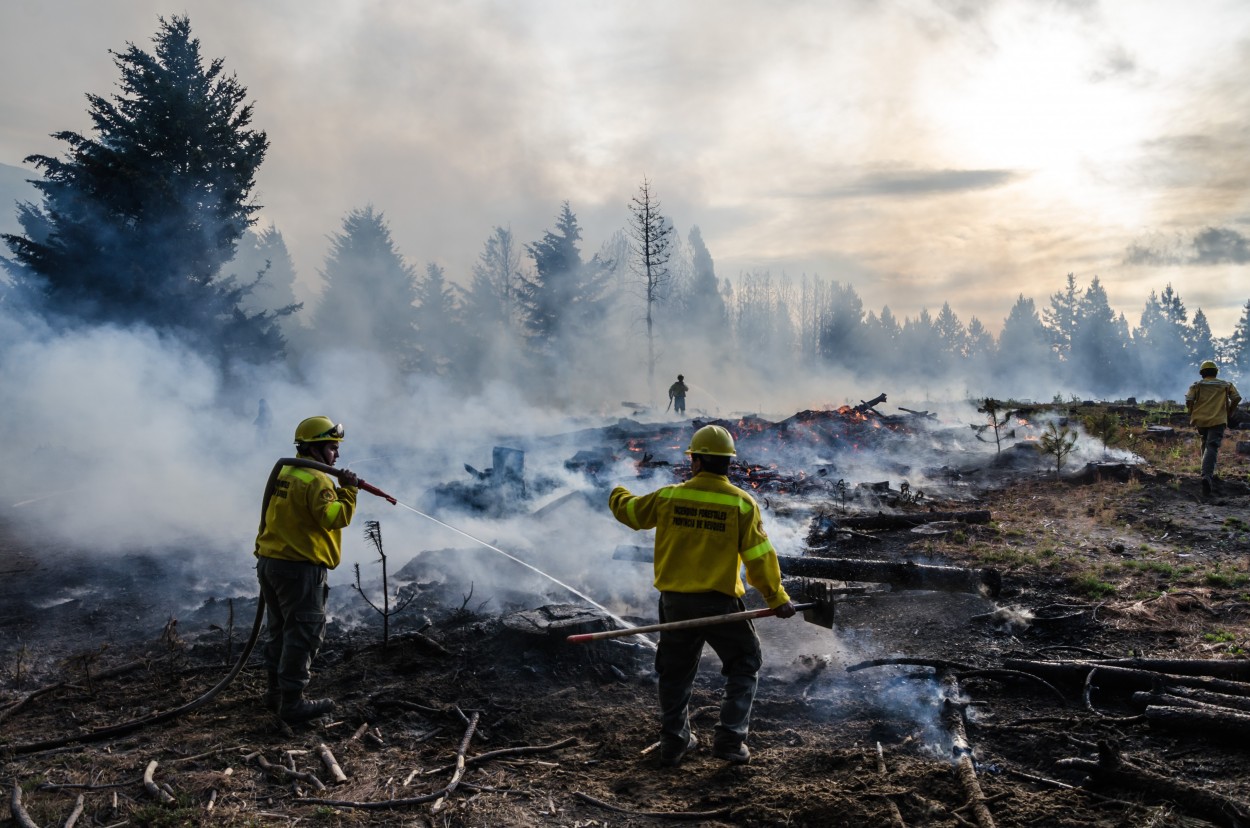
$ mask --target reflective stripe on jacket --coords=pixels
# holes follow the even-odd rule
[[[1215,378],[1206,378],[1191,385],[1186,395],[1186,404],[1189,409],[1191,425],[1201,428],[1227,424],[1229,413],[1236,408],[1241,398],[1232,383]]]
[[[320,564],[332,569],[341,563],[341,530],[350,524],[355,509],[357,492],[355,488],[338,488],[327,473],[301,467],[283,466],[275,482],[275,488],[266,510],[264,526],[257,538],[255,556]]]
[[[684,483],[664,487],[646,495],[635,496],[623,487],[616,487],[609,496],[609,505],[616,519],[635,530],[655,528],[654,585],[659,590],[685,593],[715,591],[739,598],[746,593],[739,569],[745,564],[747,580],[772,609],[790,600],[782,585],[777,553],[764,531],[758,506],[751,496],[729,482],[726,476],[703,472]]]

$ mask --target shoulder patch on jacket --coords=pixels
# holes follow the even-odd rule
[[[321,491],[319,498],[322,502],[333,502],[336,498],[334,492],[330,490],[326,489]]]

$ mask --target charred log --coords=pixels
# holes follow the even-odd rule
[[[966,808],[970,809],[979,828],[994,828],[995,823],[986,805],[986,798],[978,782],[973,756],[973,750],[967,739],[964,718],[964,705],[951,700],[961,696],[958,680],[954,676],[946,675],[942,680],[944,695],[941,717],[952,742],[952,758],[955,762],[958,776],[967,796]]]
[[[786,576],[814,578],[824,580],[884,583],[900,590],[919,590],[998,595],[1002,586],[1001,573],[992,569],[971,570],[955,567],[899,562],[830,558],[804,557],[783,555],[778,557],[781,573]],[[633,545],[619,545],[614,552],[613,559],[641,562],[653,562],[653,550],[648,547]]]
[[[853,410],[857,412],[864,413],[872,410],[879,404],[887,401],[887,394],[882,393],[871,400],[865,401],[861,401],[860,405],[854,407]]]
[[[987,569],[973,570],[955,567],[884,561],[788,556],[778,556],[783,575],[817,578],[831,580],[886,583],[899,590],[923,590],[979,594],[997,596],[1002,588],[1002,576],[997,570]]]
[[[903,514],[887,514],[834,518],[827,518],[820,523],[829,525],[830,529],[844,528],[860,530],[897,530],[908,529],[928,523],[949,521],[973,524],[988,524],[991,519],[991,514],[987,509],[958,512],[923,512]],[[813,527],[812,536],[816,536],[825,526]],[[809,535],[809,544],[820,545],[813,542]]]
[[[1150,705],[1145,708],[1145,718],[1150,724],[1164,729],[1177,730],[1189,733],[1200,732],[1210,735],[1242,742],[1250,735],[1250,713],[1211,707],[1200,709],[1168,706]]]

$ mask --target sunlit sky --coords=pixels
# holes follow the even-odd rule
[[[399,250],[418,268],[436,261],[463,282],[494,225],[510,227],[522,243],[539,239],[567,199],[583,225],[584,251],[592,253],[628,220],[627,205],[645,176],[683,237],[698,224],[722,278],[762,269],[797,280],[805,273],[852,284],[872,311],[888,305],[899,318],[949,303],[965,322],[975,315],[996,331],[1020,292],[1044,306],[1071,271],[1083,288],[1096,275],[1134,326],[1148,294],[1173,284],[1191,312],[1202,307],[1217,337],[1230,333],[1250,295],[1250,4],[1242,0],[1003,1],[951,0],[711,0],[386,2],[361,0],[179,0],[6,0],[0,7],[0,164],[18,166],[32,153],[60,155],[65,147],[48,136],[58,130],[88,131],[85,93],[112,94],[119,76],[108,50],[150,46],[161,15],[187,14],[206,58],[220,58],[245,86],[272,144],[256,184],[263,220],[282,231],[310,296],[332,235],[349,210],[371,204],[386,215]]]

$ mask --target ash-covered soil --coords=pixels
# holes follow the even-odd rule
[[[259,707],[263,675],[254,656],[236,681],[203,707],[173,720],[109,739],[29,750],[32,744],[71,737],[183,704],[199,697],[225,674],[251,629],[255,598],[218,596],[182,618],[169,618],[144,586],[159,577],[198,595],[203,585],[156,549],[120,562],[36,544],[5,531],[1,540],[0,632],[2,777],[37,825],[62,825],[82,796],[81,826],[162,825],[658,826],[677,822],[715,826],[967,826],[1129,826],[1238,825],[1250,811],[1249,714],[1225,714],[1216,726],[1173,725],[1146,717],[1129,688],[1096,673],[1090,684],[1021,672],[1021,663],[1091,659],[1218,660],[1249,669],[1250,493],[1245,459],[1234,454],[1228,443],[1221,490],[1204,499],[1192,474],[1176,474],[1166,452],[1124,478],[1075,483],[1031,475],[923,509],[989,509],[992,522],[849,537],[825,554],[1000,570],[1005,587],[997,597],[937,592],[871,592],[840,599],[834,631],[795,620],[758,620],[766,657],[753,722],[750,765],[731,767],[708,753],[720,682],[715,656],[707,653],[693,703],[694,722],[705,743],[677,770],[657,767],[654,688],[649,649],[642,644],[576,645],[530,630],[489,596],[467,594],[461,584],[418,584],[417,601],[393,621],[389,646],[382,650],[379,617],[367,610],[333,625],[311,689],[340,702],[333,718],[292,729]],[[959,772],[947,701],[953,679],[976,772],[981,814]],[[337,785],[317,752],[328,747],[348,778]],[[1118,773],[1089,773],[1101,753],[1119,758]]]

